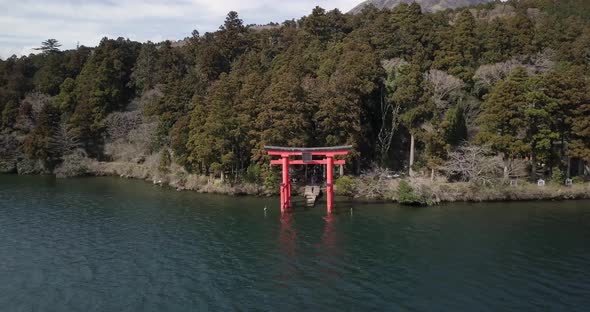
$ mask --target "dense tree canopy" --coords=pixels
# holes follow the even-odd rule
[[[232,173],[237,177],[253,164],[264,164],[266,160],[262,147],[267,144],[297,146],[353,145],[349,163],[355,172],[375,164],[401,170],[409,166],[410,142],[414,142],[415,168],[433,171],[458,147],[465,144],[485,145],[508,161],[517,158],[530,160],[533,168],[542,163],[546,168],[565,167],[569,157],[590,161],[590,25],[587,1],[512,0],[507,2],[435,13],[423,13],[417,4],[402,4],[391,10],[379,10],[369,6],[356,16],[317,8],[300,20],[262,26],[245,26],[236,12],[231,12],[217,31],[201,35],[197,31],[180,42],[139,43],[124,39],[103,39],[97,47],[60,51],[58,40],[50,39],[42,43],[39,54],[0,60],[0,88],[1,136],[20,138],[19,149],[24,157],[40,159],[50,164],[59,163],[63,149],[55,148],[55,137],[64,132],[92,157],[109,159],[107,147],[114,139],[109,136],[107,117],[114,114],[137,111],[144,126],[131,129],[150,137],[151,151],[166,150],[167,159],[198,173]]]

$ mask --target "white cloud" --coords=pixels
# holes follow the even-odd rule
[[[49,38],[56,38],[63,44],[63,48],[72,48],[79,44],[95,46],[102,37],[128,37],[134,40],[144,41],[148,40],[159,41],[166,39],[176,40],[189,36],[194,28],[202,33],[216,30],[222,23],[228,11],[237,11],[246,24],[260,24],[272,21],[281,22],[287,19],[298,18],[311,12],[312,8],[318,5],[327,9],[338,8],[345,13],[362,0],[290,0],[286,1],[268,0],[136,0],[26,0],[14,1],[0,0],[0,58],[6,58],[13,54],[27,54],[42,41]]]

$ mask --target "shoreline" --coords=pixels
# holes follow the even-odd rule
[[[336,195],[349,198],[354,201],[364,201],[422,206],[429,206],[447,203],[461,202],[470,203],[494,202],[544,201],[567,200],[581,200],[590,199],[590,183],[578,183],[571,186],[559,185],[548,183],[543,188],[520,179],[518,186],[513,187],[501,183],[496,185],[478,186],[464,182],[432,181],[428,178],[396,179],[380,179],[373,177],[355,177],[345,176],[345,179],[335,181]],[[173,164],[168,168],[167,172],[160,172],[155,165],[149,162],[141,164],[130,162],[106,162],[90,161],[85,164],[85,170],[76,176],[101,177],[114,177],[139,180],[180,191],[191,191],[199,193],[217,194],[235,196],[252,196],[263,197],[278,196],[278,187],[270,189],[262,185],[247,183],[234,184],[221,182],[221,180],[205,176],[190,174],[181,167]],[[409,187],[409,194],[400,194],[400,184],[403,180]],[[297,196],[302,193],[299,187],[294,189],[293,195]],[[49,172],[34,172],[23,175],[50,174]],[[53,174],[59,178],[69,177]]]
[[[410,184],[417,196],[424,199],[423,204],[430,205],[458,202],[476,203],[483,202],[506,202],[529,201],[558,200],[579,200],[590,199],[590,183],[579,183],[571,186],[548,184],[542,187],[522,181],[515,187],[505,185],[483,186],[476,187],[470,183],[460,182],[432,182],[428,179],[411,179]],[[278,188],[269,190],[263,186],[249,183],[235,184],[223,183],[218,179],[212,179],[208,177],[189,174],[179,167],[172,167],[168,173],[159,172],[145,165],[131,163],[101,162],[93,162],[88,171],[88,176],[110,176],[131,179],[143,180],[153,184],[169,187],[178,191],[189,191],[236,196],[251,196],[266,197],[278,195]],[[362,189],[354,189],[346,191],[339,190],[336,182],[336,195],[348,197],[353,200],[400,203],[398,191],[401,179],[378,181],[374,187],[379,188],[379,193],[367,195]],[[358,177],[354,177],[356,184],[366,186],[367,182]],[[299,191],[295,191],[293,195],[298,196]]]

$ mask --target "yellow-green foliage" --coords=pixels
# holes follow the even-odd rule
[[[336,194],[350,196],[354,194],[356,187],[356,181],[353,177],[349,176],[343,176],[339,178],[338,178],[335,183],[335,190]]]

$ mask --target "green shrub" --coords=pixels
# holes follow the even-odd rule
[[[342,176],[335,181],[335,190],[336,194],[350,196],[354,194],[356,182],[354,178],[349,176]]]
[[[246,170],[246,172],[243,177],[244,181],[248,183],[259,184],[257,185],[262,184],[263,180],[262,181],[263,169],[259,164],[251,164]]]
[[[273,191],[278,189],[278,174],[269,166],[263,168],[263,185],[266,190],[271,190]]]
[[[163,173],[168,173],[169,171],[169,167],[171,164],[171,156],[168,150],[166,149],[164,150],[162,150],[160,154],[160,158],[159,163],[158,170]]]
[[[585,182],[584,177],[580,176],[575,176],[577,177],[573,177],[572,180],[573,184],[583,184]]]
[[[426,204],[422,201],[421,196],[415,192],[415,191],[411,185],[407,181],[403,180],[399,182],[398,191],[398,200],[400,204],[407,205],[422,205]]]
[[[553,167],[552,173],[551,182],[559,185],[564,184],[566,178],[565,174],[559,167],[555,167],[554,169]]]

